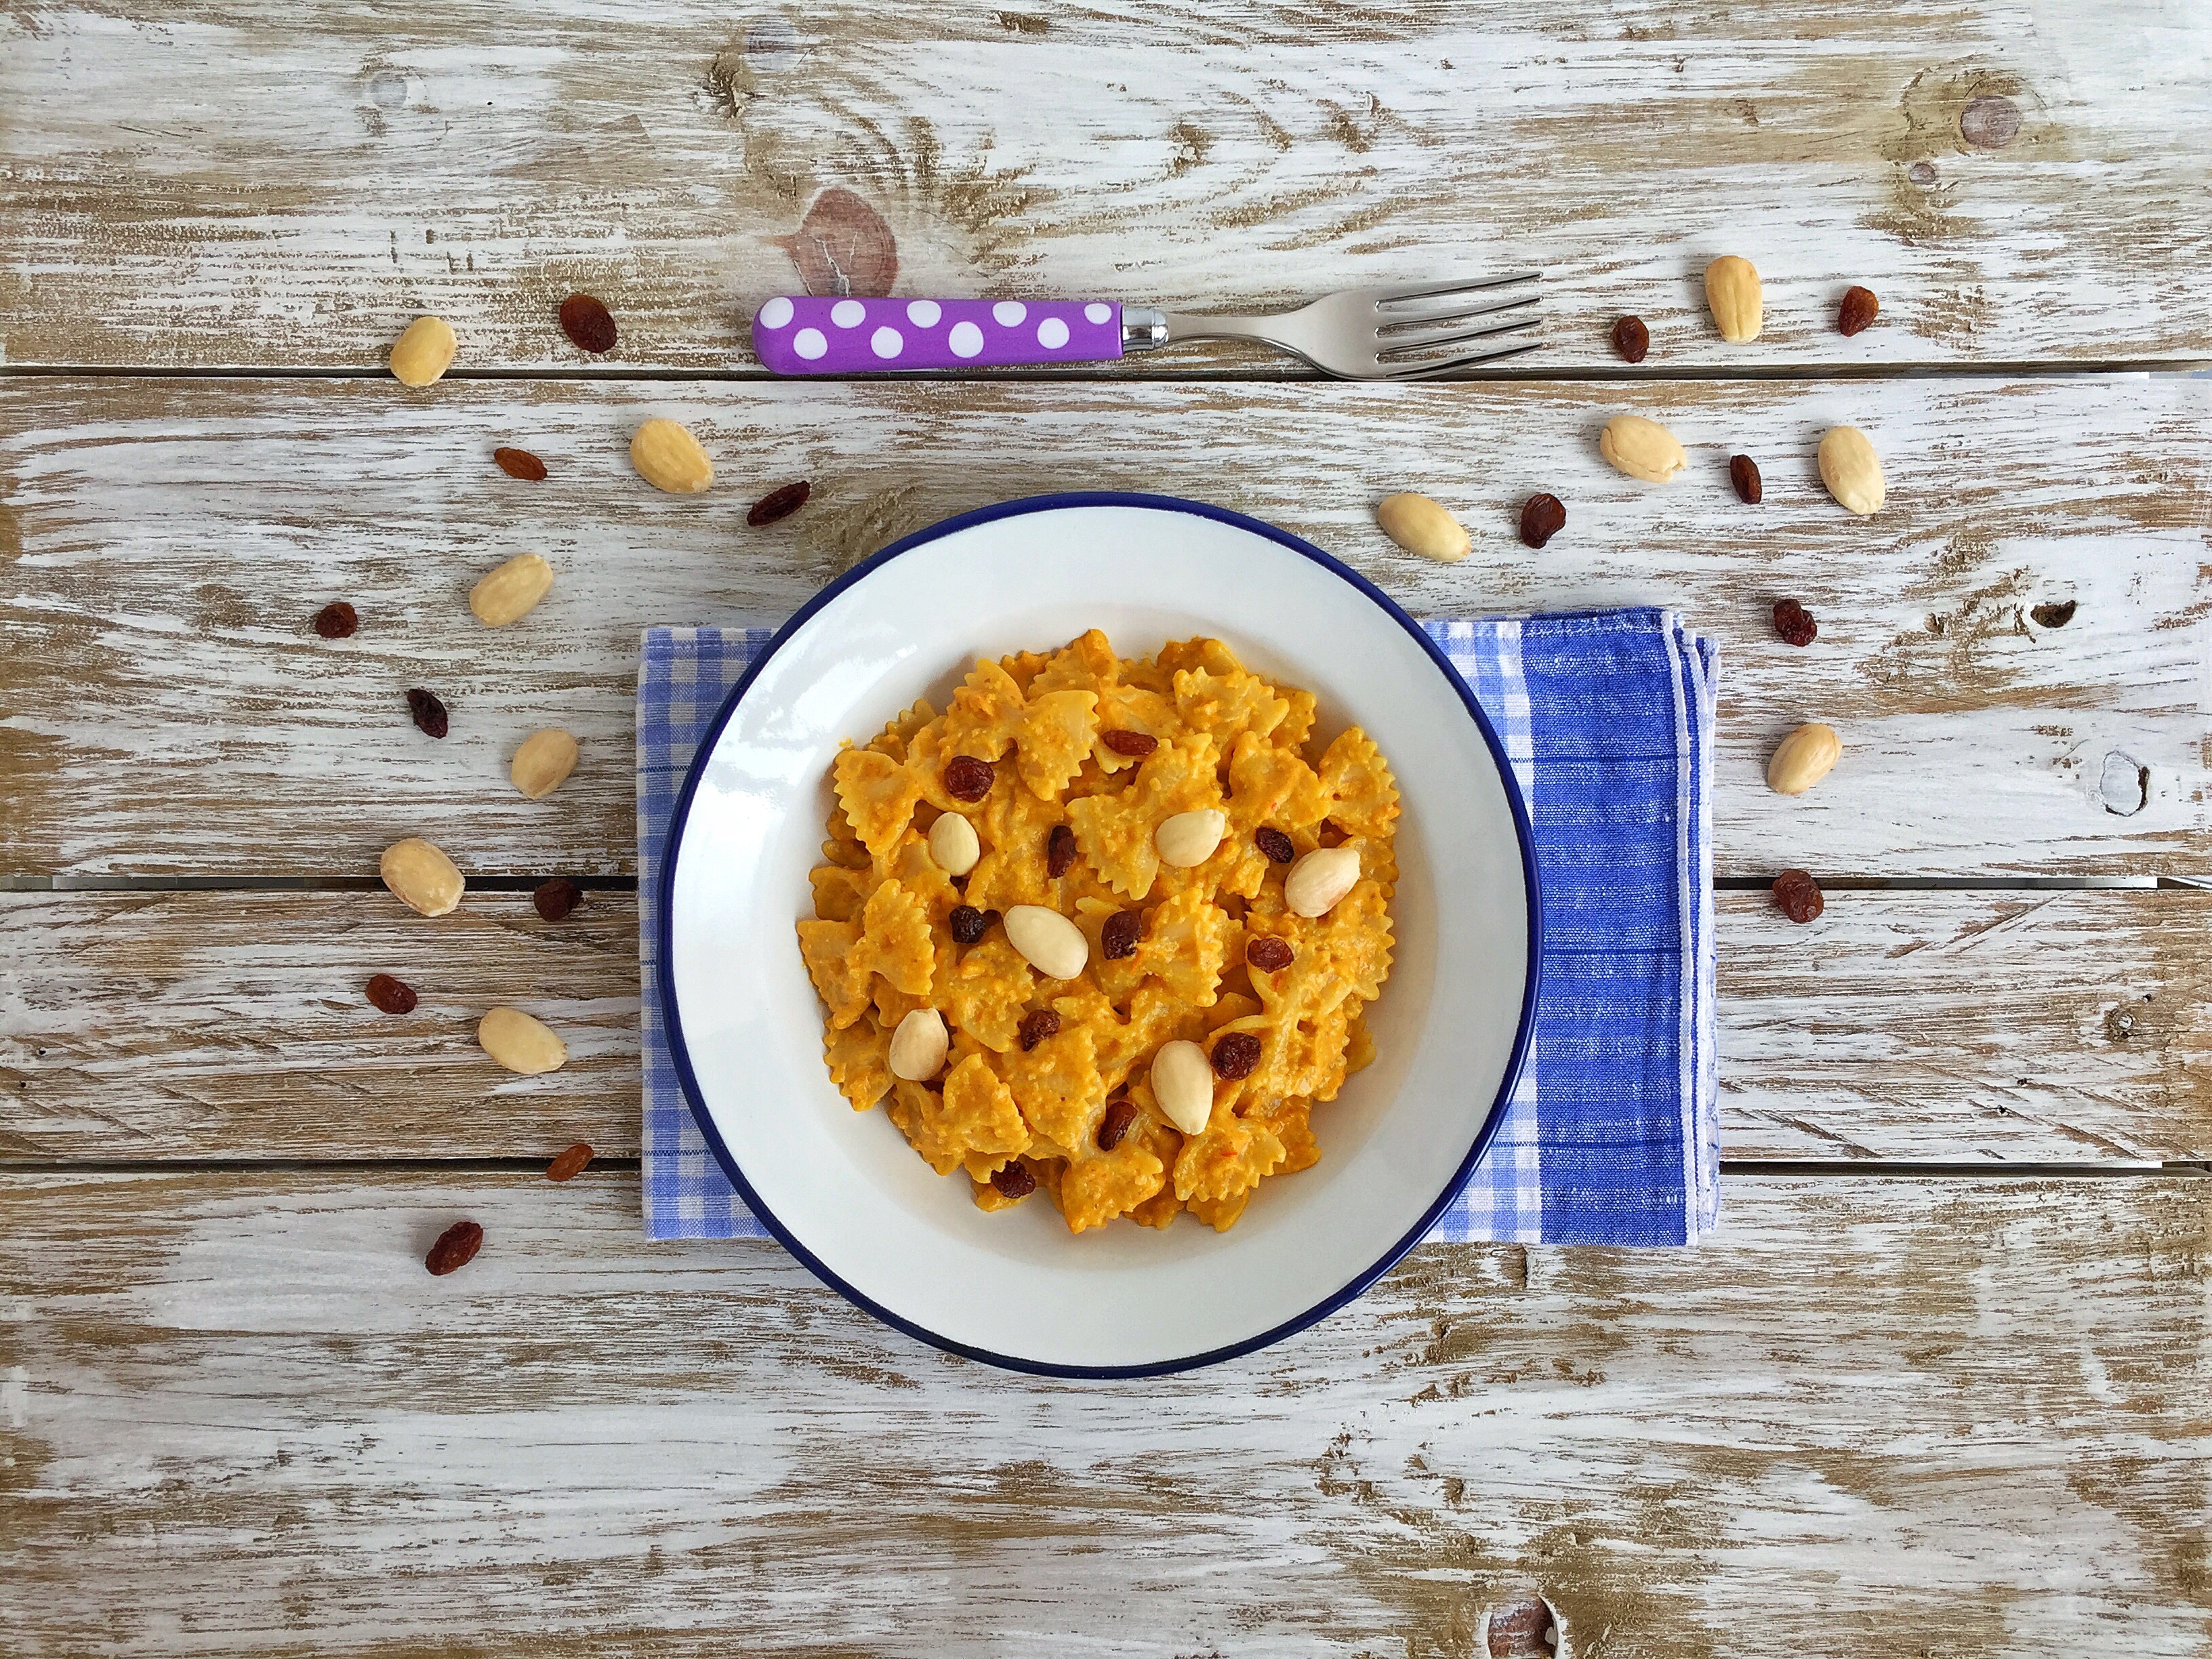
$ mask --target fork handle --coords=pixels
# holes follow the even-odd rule
[[[1124,349],[1123,308],[1116,302],[778,296],[763,302],[752,319],[753,350],[763,366],[778,375],[814,375],[906,370],[937,370],[1120,359]]]

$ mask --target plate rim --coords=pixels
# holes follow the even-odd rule
[[[1002,501],[958,514],[904,537],[854,566],[808,599],[776,630],[726,695],[699,742],[674,801],[663,849],[653,921],[662,1031],[687,1107],[722,1171],[770,1235],[823,1283],[880,1322],[934,1348],[1018,1373],[1074,1380],[1119,1380],[1164,1376],[1204,1368],[1264,1349],[1317,1323],[1354,1301],[1418,1245],[1463,1189],[1500,1127],[1528,1056],[1541,977],[1542,902],[1533,830],[1520,784],[1498,732],[1462,678],[1420,624],[1362,574],[1305,540],[1263,520],[1213,504],[1145,492],[1092,490],[1056,492]],[[1228,525],[1269,540],[1316,563],[1361,592],[1417,642],[1457,696],[1487,744],[1503,784],[1520,850],[1528,923],[1527,972],[1516,1031],[1496,1095],[1461,1164],[1415,1224],[1370,1265],[1313,1306],[1263,1332],[1203,1352],[1132,1364],[1088,1365],[1025,1358],[953,1340],[882,1305],[831,1271],[761,1201],[706,1110],[682,1030],[673,972],[673,878],[695,797],[708,761],[744,695],[777,652],[820,610],[877,569],[909,551],[973,526],[1032,514],[1086,507],[1126,507],[1184,514]]]

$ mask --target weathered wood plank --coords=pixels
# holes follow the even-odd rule
[[[2212,505],[2212,381],[2124,378],[2091,380],[1417,387],[914,384],[817,387],[449,383],[416,398],[386,382],[36,380],[0,384],[0,871],[362,875],[389,840],[428,832],[473,872],[633,869],[632,686],[641,627],[780,617],[862,553],[954,510],[1067,487],[1143,487],[1215,500],[1287,526],[1347,557],[1416,611],[1476,613],[1634,602],[1673,603],[1720,640],[1724,660],[1717,841],[1723,874],[2194,870],[2212,842],[2207,768],[2206,529]],[[658,495],[630,471],[626,438],[652,412],[693,422],[722,465],[715,490],[696,500]],[[1810,458],[1820,430],[1848,419],[1872,434],[1889,471],[1889,507],[1873,521],[1850,519],[1821,493]],[[1372,526],[1372,502],[1410,486],[1456,507],[1479,537],[1475,557],[1443,568],[1396,551]],[[1689,479],[1655,489],[1612,473],[1593,445],[1605,418],[1632,407],[1664,416],[1692,449]],[[544,550],[560,572],[551,597],[522,624],[488,633],[462,603],[479,573],[523,548]],[[1847,758],[1815,794],[1788,801],[1760,783],[1771,744],[1808,717],[1839,727]],[[558,796],[526,803],[505,781],[507,756],[527,731],[556,722],[580,736],[584,763]],[[1513,535],[1518,501],[1539,487],[1568,501],[1569,528],[1538,555]],[[815,501],[781,526],[748,531],[742,515],[757,494],[798,475],[813,478]],[[1821,618],[1820,641],[1800,652],[1773,637],[1771,601],[1794,592]],[[402,692],[416,684],[446,698],[453,735],[434,743],[408,723]],[[506,441],[541,451],[554,477],[533,487],[499,474],[487,452]],[[1747,510],[1726,486],[1725,458],[1740,448],[1764,462],[1766,504]],[[307,619],[333,597],[358,605],[362,631],[343,643],[318,641]],[[2063,629],[2034,621],[2039,602],[2078,601]]]
[[[475,893],[453,917],[424,922],[380,893],[203,893],[0,895],[0,1156],[28,1160],[544,1157],[580,1138],[610,1155],[635,1156],[639,1137],[635,896],[599,892],[563,923],[544,924],[522,893]],[[1720,899],[1718,1006],[1723,1146],[1731,1158],[2154,1162],[2212,1158],[2210,894],[2170,890],[2052,893],[1838,891],[1812,927],[1793,927],[1760,894],[1728,893]],[[475,1019],[501,1002],[528,1008],[562,1031],[573,1057],[562,1073],[523,1079],[496,1071],[473,1042]],[[414,1014],[395,1019],[371,1008],[362,987],[378,970],[404,977],[422,997]]]
[[[1350,1309],[1262,1356],[1180,1380],[1060,1386],[943,1358],[853,1312],[771,1246],[651,1247],[637,1239],[635,1180],[327,1174],[0,1177],[1,1442],[10,1566],[0,1590],[12,1650],[31,1655],[460,1651],[489,1630],[539,1651],[959,1654],[1464,1655],[1486,1609],[1531,1582],[1557,1607],[1572,1655],[1784,1655],[1882,1650],[1904,1628],[1918,1650],[1997,1656],[2102,1651],[2190,1656],[2212,1639],[2205,1583],[2208,1182],[1731,1180],[1722,1239],[1694,1252],[1425,1249]],[[462,1214],[485,1225],[483,1253],[451,1279],[423,1273],[428,1241]]]
[[[2085,12],[1974,0],[1917,10],[1801,0],[1748,13],[1672,0],[1558,15],[1504,3],[1344,9],[1276,0],[1194,7],[951,11],[911,0],[735,11],[693,0],[641,10],[572,1],[535,8],[525,38],[507,9],[471,3],[173,7],[100,0],[0,19],[0,362],[373,367],[406,319],[429,309],[455,320],[469,365],[574,366],[550,313],[573,287],[599,291],[621,316],[623,364],[743,368],[751,305],[811,276],[817,290],[1096,294],[1199,309],[1259,308],[1334,287],[1534,262],[1553,271],[1550,364],[1612,365],[1605,332],[1624,310],[1652,322],[1655,368],[2205,357],[2212,336],[2193,278],[2212,258],[2201,186],[2212,161],[2212,59],[2185,15],[2147,0]],[[1754,352],[1723,345],[1703,317],[1696,276],[1717,252],[1748,253],[1767,275],[1769,334]],[[1853,281],[1881,293],[1883,325],[1852,341],[1832,331],[1837,297]],[[1243,353],[1182,357],[1182,367],[1284,366]],[[821,205],[844,191],[858,215]]]

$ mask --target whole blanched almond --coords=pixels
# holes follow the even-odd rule
[[[1686,464],[1686,454],[1666,427],[1643,416],[1621,414],[1609,422],[1601,434],[1599,447],[1602,458],[1620,472],[1644,482],[1668,483]]]
[[[1008,940],[1030,966],[1047,979],[1072,980],[1082,972],[1089,958],[1089,941],[1076,924],[1055,910],[1036,905],[1014,905],[1005,911],[1003,924]]]
[[[1869,440],[1856,427],[1839,426],[1826,432],[1817,451],[1820,476],[1833,498],[1847,510],[1863,517],[1878,513],[1886,500],[1886,485],[1881,465]]]
[[[434,383],[449,369],[457,350],[456,337],[451,326],[441,318],[428,315],[416,319],[403,332],[390,350],[389,366],[393,376],[410,387],[420,388]]]
[[[1212,1064],[1205,1050],[1195,1042],[1179,1039],[1163,1044],[1153,1057],[1148,1078],[1156,1101],[1168,1119],[1186,1135],[1197,1135],[1206,1129],[1212,1115],[1213,1102],[1213,1078]]]
[[[505,1006],[493,1008],[481,1019],[477,1034],[480,1045],[489,1057],[509,1071],[524,1075],[536,1075],[557,1070],[565,1063],[568,1054],[561,1038],[542,1022],[519,1010]]]
[[[1806,793],[1834,768],[1841,753],[1839,735],[1827,725],[1814,723],[1802,726],[1784,738],[1771,755],[1767,770],[1767,784],[1775,793],[1792,796]]]
[[[1360,878],[1360,861],[1357,849],[1347,845],[1315,849],[1304,854],[1292,866],[1285,881],[1284,901],[1295,914],[1308,918],[1320,917],[1352,890]]]
[[[686,495],[703,492],[713,483],[713,465],[707,453],[686,428],[673,420],[658,417],[646,421],[635,434],[629,448],[635,468],[647,481],[665,492]]]
[[[1200,809],[1174,815],[1163,821],[1155,832],[1155,848],[1162,862],[1176,868],[1193,868],[1205,863],[1218,847],[1226,831],[1226,814],[1217,809]]]
[[[527,552],[511,558],[486,574],[471,589],[469,603],[472,611],[486,626],[499,627],[511,623],[529,612],[542,600],[553,581],[552,568],[540,555]]]
[[[895,1078],[918,1082],[933,1078],[945,1063],[950,1045],[947,1030],[940,1013],[933,1007],[911,1010],[895,1030],[889,1048],[888,1064]]]
[[[465,882],[459,870],[441,849],[425,839],[413,836],[389,846],[381,855],[380,871],[382,880],[396,898],[421,915],[434,917],[447,915],[457,907],[464,893]]]
[[[578,759],[578,743],[573,735],[564,730],[550,728],[533,733],[519,746],[510,764],[511,782],[526,798],[537,800],[552,793],[571,774]]]
[[[1740,343],[1757,338],[1761,331],[1763,319],[1762,291],[1759,276],[1749,261],[1736,256],[1723,256],[1711,262],[1705,273],[1705,285],[1709,307],[1723,340]]]
[[[958,812],[944,812],[933,823],[927,840],[933,860],[950,875],[959,876],[970,872],[981,859],[980,840],[969,819]]]
[[[1443,562],[1457,562],[1469,555],[1472,542],[1468,532],[1449,511],[1432,499],[1418,494],[1402,493],[1388,496],[1375,508],[1378,525],[1397,545],[1417,555]]]

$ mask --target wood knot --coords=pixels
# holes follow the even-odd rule
[[[1937,170],[1933,161],[1923,160],[1913,162],[1907,170],[1907,177],[1913,184],[1925,187],[1936,184],[1938,176]]]
[[[1994,150],[2004,149],[2016,139],[2023,121],[2019,107],[2008,98],[1994,94],[1984,94],[1972,98],[1960,112],[1958,125],[1961,138],[1968,144],[1979,149]]]
[[[2102,804],[2109,813],[2124,817],[2136,815],[2147,805],[2150,787],[2150,769],[2133,757],[2118,750],[2109,752],[2104,761],[2099,785]]]
[[[838,185],[823,190],[811,205],[795,234],[777,240],[789,254],[810,295],[844,296],[889,295],[898,271],[896,240],[890,228],[876,210],[855,193]]]
[[[1490,1612],[1486,1621],[1486,1646],[1491,1659],[1553,1659],[1559,1641],[1557,1616],[1543,1597],[1532,1592]]]

